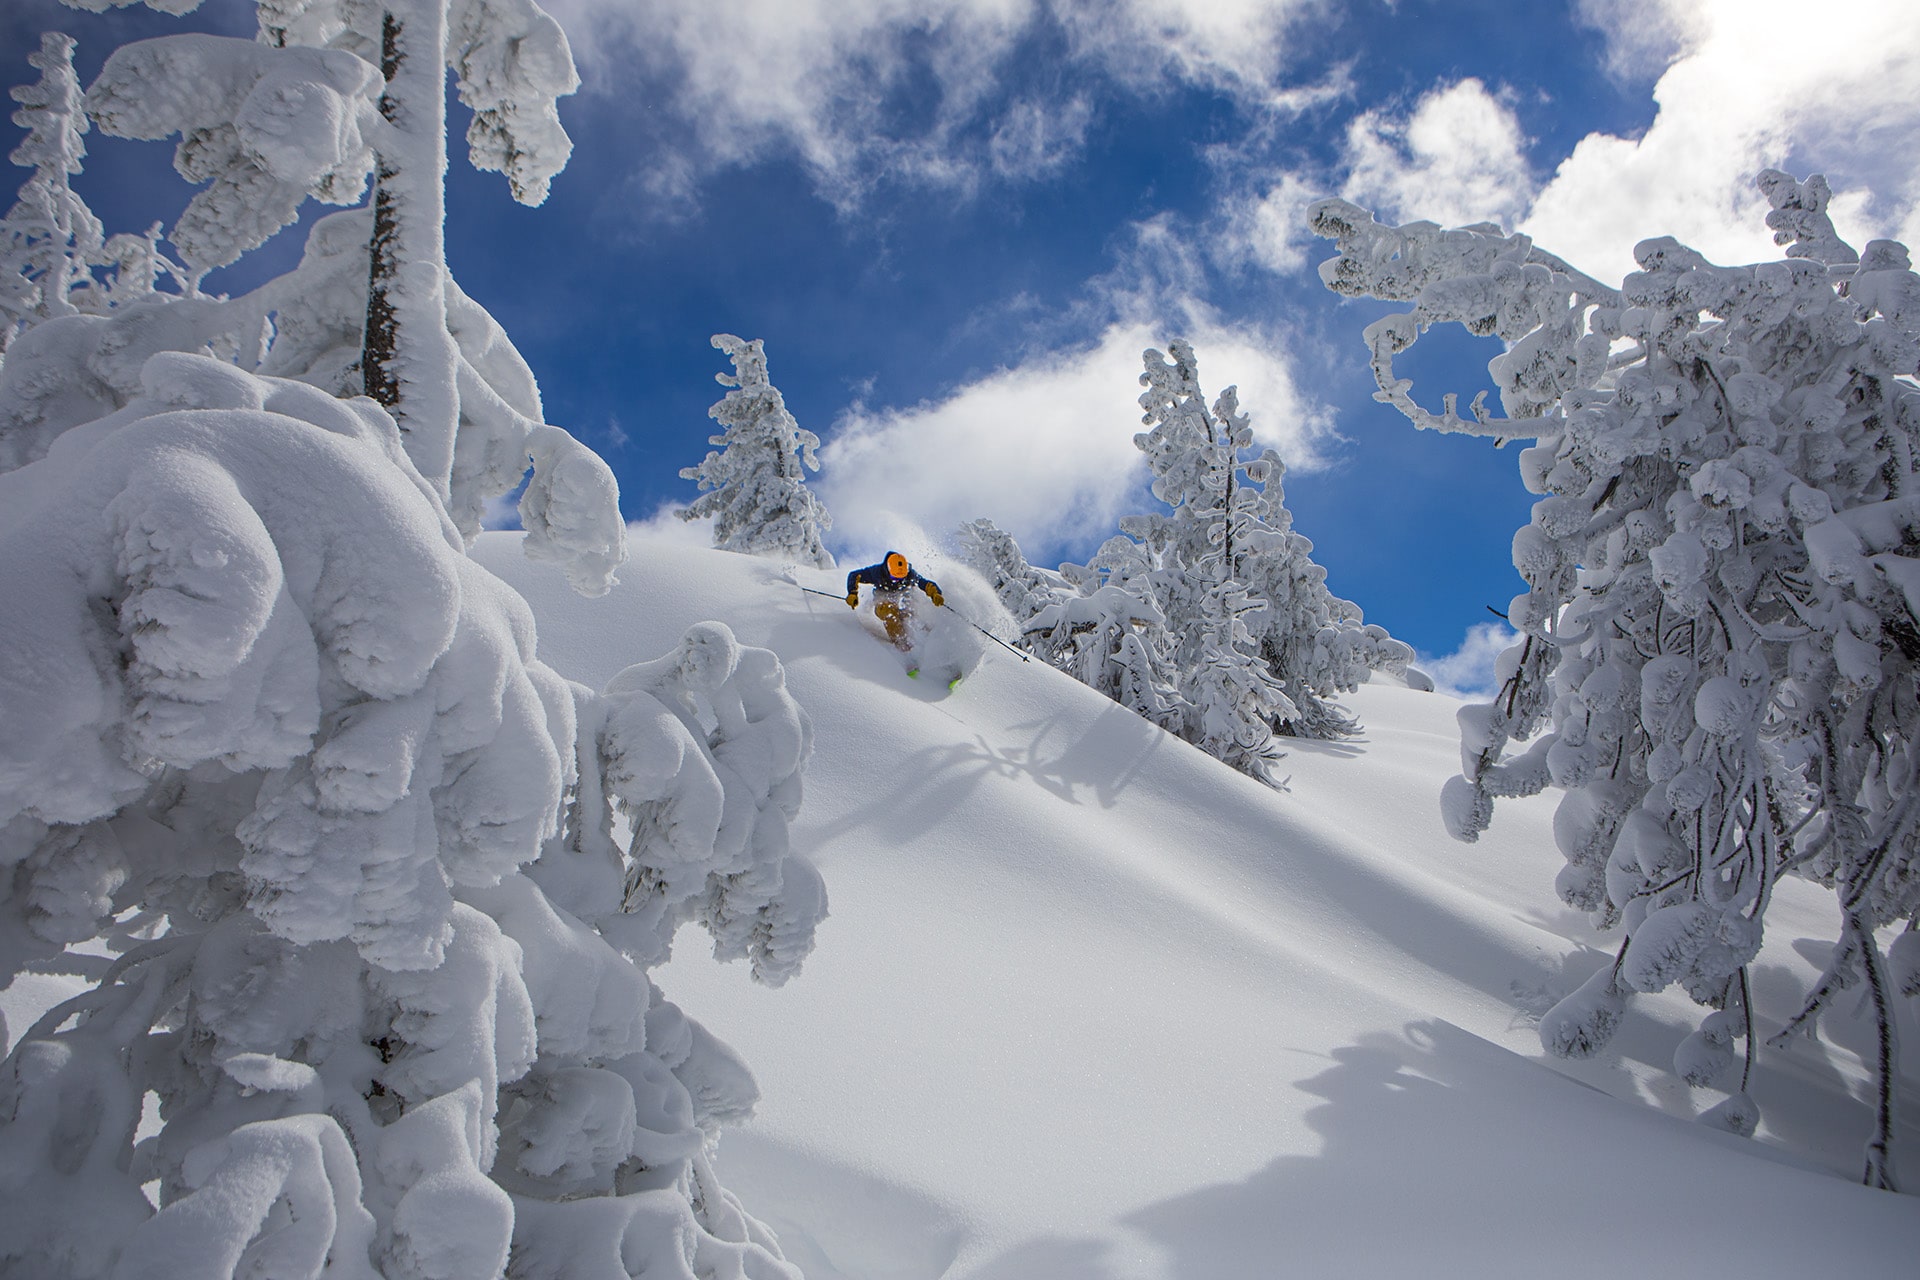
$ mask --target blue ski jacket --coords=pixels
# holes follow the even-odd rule
[[[845,590],[849,596],[853,595],[861,584],[872,586],[877,593],[891,594],[905,591],[912,587],[918,587],[932,596],[939,596],[940,590],[937,583],[924,577],[910,567],[906,577],[895,578],[889,572],[884,561],[848,573]]]

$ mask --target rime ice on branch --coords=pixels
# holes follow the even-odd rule
[[[530,448],[529,437],[541,423],[538,402],[505,385],[462,332],[475,308],[452,281],[445,265],[446,71],[475,115],[468,136],[472,164],[505,173],[515,199],[538,205],[571,153],[554,102],[579,86],[565,34],[533,0],[261,0],[258,42],[191,34],[140,42],[117,50],[88,94],[89,109],[105,133],[138,138],[180,137],[175,166],[190,182],[205,184],[171,234],[196,274],[232,261],[292,221],[303,198],[351,205],[372,186],[371,217],[363,217],[358,351],[348,376],[397,416],[410,457],[443,497],[462,530],[472,537],[488,502],[517,486],[530,454],[558,459],[553,450]]]
[[[122,405],[135,393],[141,363],[156,350],[208,350],[256,371],[300,378],[342,395],[370,391],[396,414],[410,456],[468,539],[478,534],[488,505],[534,475],[520,506],[529,555],[562,561],[578,590],[604,591],[626,552],[612,476],[598,458],[545,420],[535,378],[497,323],[451,279],[444,262],[444,67],[453,66],[462,98],[477,112],[468,136],[475,165],[505,171],[516,198],[538,204],[571,151],[553,104],[578,85],[564,33],[532,0],[301,0],[259,4],[259,41],[187,34],[139,42],[114,51],[85,99],[103,133],[150,139],[179,136],[175,168],[203,188],[170,232],[188,267],[165,312],[134,306],[153,297],[153,277],[170,269],[152,242],[117,236],[105,246],[115,292],[80,309],[112,314],[89,330],[48,339],[0,389],[0,460],[15,465],[36,457],[60,430]],[[194,287],[207,268],[233,261],[294,220],[302,199],[349,205],[365,194],[374,178],[373,205],[316,222],[300,269],[237,300],[205,298]],[[432,58],[406,58],[410,39],[436,51]]]
[[[1527,586],[1508,612],[1524,640],[1501,659],[1496,700],[1461,710],[1463,771],[1442,796],[1449,828],[1469,841],[1488,825],[1496,798],[1565,788],[1554,826],[1567,865],[1556,886],[1564,900],[1627,934],[1615,962],[1545,1018],[1542,1039],[1555,1053],[1582,1056],[1601,1050],[1633,993],[1678,984],[1713,1011],[1674,1056],[1682,1077],[1731,1092],[1705,1119],[1747,1133],[1759,1116],[1747,1089],[1761,1028],[1751,1026],[1748,974],[1778,877],[1798,873],[1834,888],[1838,910],[1832,963],[1774,1045],[1808,1032],[1841,989],[1863,984],[1878,1032],[1877,1089],[1864,1180],[1893,1188],[1894,1001],[1920,994],[1920,788],[1920,557],[1920,494],[1914,446],[1920,427],[1920,283],[1901,244],[1873,240],[1857,255],[1834,234],[1825,182],[1770,172],[1760,178],[1784,261],[1721,268],[1667,237],[1640,243],[1636,271],[1616,291],[1579,274],[1523,237],[1417,223],[1394,229],[1342,200],[1320,202],[1309,218],[1340,252],[1320,270],[1332,290],[1414,304],[1366,328],[1379,395],[1420,427],[1535,441],[1519,458],[1524,483],[1541,498],[1514,541],[1514,562]],[[1477,398],[1465,418],[1450,394],[1437,414],[1419,405],[1393,358],[1442,323],[1501,338],[1507,349],[1490,363],[1504,415]],[[1746,1061],[1735,1079],[1733,1041],[1743,1041]]]

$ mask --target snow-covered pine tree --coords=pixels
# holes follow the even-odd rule
[[[810,735],[773,655],[702,623],[663,659],[628,670],[597,695],[541,665],[526,603],[469,559],[443,483],[421,472],[393,417],[372,401],[256,371],[276,360],[320,382],[346,334],[342,300],[366,297],[367,214],[342,213],[317,224],[296,277],[233,301],[159,294],[104,315],[57,316],[23,334],[0,369],[0,772],[0,983],[27,968],[87,975],[93,986],[10,1036],[0,1087],[0,1271],[38,1276],[331,1275],[399,1280],[645,1275],[792,1277],[774,1242],[713,1179],[713,1130],[749,1109],[755,1089],[738,1057],[676,1009],[648,979],[682,921],[698,921],[768,983],[794,972],[825,906],[820,880],[787,845]],[[597,528],[618,510],[605,463],[510,404],[495,411],[538,457],[527,525],[584,590],[605,589],[616,560]],[[531,376],[486,314],[450,291],[446,326],[481,385],[535,397]],[[193,57],[241,84],[261,62],[199,50]]]
[[[1025,643],[1039,657],[1157,725],[1177,733],[1184,723],[1185,704],[1166,662],[1171,646],[1164,617],[1153,602],[1153,569],[1140,545],[1122,534],[1109,539],[1085,565],[1063,564],[1059,577],[1075,589],[1055,591],[1051,599],[1021,625]]]
[[[1831,961],[1798,1014],[1769,1043],[1812,1032],[1841,989],[1861,987],[1877,1033],[1874,1106],[1863,1177],[1877,1187],[1897,1185],[1891,1147],[1898,1080],[1893,1002],[1920,994],[1920,555],[1920,497],[1915,448],[1920,422],[1920,284],[1903,245],[1878,239],[1857,254],[1834,233],[1824,180],[1761,175],[1784,260],[1724,268],[1664,236],[1635,247],[1640,270],[1609,289],[1518,236],[1416,223],[1394,229],[1340,200],[1312,208],[1312,226],[1339,246],[1321,276],[1337,292],[1414,303],[1366,328],[1380,394],[1419,427],[1536,442],[1518,458],[1527,489],[1542,496],[1513,545],[1525,589],[1508,612],[1524,640],[1501,659],[1496,700],[1461,711],[1463,771],[1442,797],[1449,828],[1470,841],[1489,823],[1495,798],[1565,787],[1554,828],[1567,864],[1556,885],[1563,899],[1626,935],[1615,960],[1543,1019],[1542,1040],[1553,1053],[1584,1057],[1604,1047],[1632,994],[1678,984],[1713,1011],[1675,1053],[1675,1070],[1693,1085],[1724,1084],[1732,1094],[1704,1118],[1749,1133],[1759,1116],[1747,1089],[1757,1048],[1748,974],[1778,878],[1794,873],[1833,887],[1837,908]],[[1450,394],[1437,414],[1418,404],[1393,361],[1430,327],[1447,323],[1503,339],[1507,349],[1489,364],[1505,415],[1476,398],[1465,417]]]
[[[770,378],[762,340],[745,341],[729,333],[712,336],[711,345],[729,355],[734,372],[715,374],[716,381],[731,389],[708,412],[725,429],[708,442],[719,447],[696,466],[681,469],[681,478],[697,481],[703,495],[678,514],[685,520],[712,519],[712,545],[723,550],[764,555],[825,569],[835,564],[821,539],[833,523],[822,501],[805,484],[806,469],[818,470],[818,436],[799,427]]]
[[[674,653],[616,676],[603,696],[569,684],[538,662],[526,604],[473,561],[382,410],[193,355],[162,353],[146,362],[147,394],[96,428],[92,446],[0,475],[0,634],[14,660],[0,676],[0,706],[13,728],[0,752],[0,949],[8,975],[102,943],[118,955],[95,986],[22,1031],[0,1071],[0,1182],[9,1206],[0,1259],[33,1276],[241,1274],[428,1277],[563,1276],[625,1260],[663,1275],[787,1274],[771,1244],[714,1185],[707,1149],[714,1127],[752,1105],[752,1079],[734,1056],[671,1006],[645,976],[689,918],[775,983],[796,968],[825,905],[818,879],[786,844],[810,734],[770,652],[743,648],[717,623],[694,627]],[[159,1098],[159,1132],[134,1143],[146,1094]],[[616,845],[615,804],[633,835]]]
[[[962,525],[956,535],[961,559],[987,582],[1020,629],[1041,610],[1071,592],[1060,575],[1031,566],[1012,534],[998,528],[991,519],[981,518]]]
[[[13,122],[27,130],[27,136],[11,154],[13,163],[33,170],[10,210],[0,220],[0,354],[5,352],[18,332],[42,320],[77,311],[73,294],[91,284],[90,265],[102,257],[103,231],[97,218],[70,185],[70,178],[82,171],[88,123],[72,58],[75,42],[67,35],[49,31],[27,61],[41,72],[38,82],[13,88],[10,96],[21,105],[12,115]]]
[[[1260,520],[1260,491],[1249,470],[1263,474],[1266,463],[1241,457],[1252,445],[1251,430],[1230,386],[1209,410],[1197,378],[1197,361],[1190,345],[1178,340],[1169,345],[1170,358],[1151,348],[1143,354],[1141,407],[1148,431],[1135,435],[1135,443],[1147,457],[1153,495],[1169,506],[1170,512],[1122,517],[1121,529],[1141,542],[1154,569],[1152,580],[1170,644],[1165,660],[1175,677],[1184,711],[1180,736],[1230,758],[1237,768],[1262,777],[1263,762],[1276,755],[1275,726],[1297,715],[1294,705],[1263,659],[1245,618],[1263,603],[1250,598],[1239,568],[1251,535],[1265,527]]]
[[[1295,711],[1275,727],[1286,736],[1327,739],[1348,735],[1359,727],[1334,699],[1338,693],[1353,691],[1375,671],[1401,675],[1413,657],[1412,649],[1377,626],[1365,624],[1359,605],[1333,595],[1326,587],[1326,570],[1311,559],[1313,543],[1295,530],[1284,500],[1284,463],[1269,449],[1249,469],[1249,478],[1259,482],[1255,519],[1241,535],[1238,572],[1258,606],[1246,623],[1270,672],[1282,682]]]

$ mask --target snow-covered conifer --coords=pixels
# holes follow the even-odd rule
[[[1248,469],[1249,478],[1261,485],[1255,501],[1255,516],[1240,536],[1239,574],[1258,606],[1246,623],[1271,673],[1281,681],[1295,712],[1275,727],[1286,736],[1330,739],[1353,732],[1357,725],[1333,698],[1364,683],[1374,670],[1400,675],[1412,658],[1412,650],[1377,626],[1365,624],[1359,606],[1333,595],[1326,587],[1326,570],[1311,559],[1313,543],[1295,530],[1284,500],[1284,463],[1269,449]]]
[[[321,1273],[413,1278],[499,1275],[568,1276],[579,1257],[648,1257],[672,1275],[708,1274],[728,1255],[785,1275],[775,1250],[714,1184],[706,1146],[713,1126],[751,1107],[751,1075],[647,981],[682,919],[706,925],[721,956],[744,955],[769,983],[796,969],[825,906],[818,878],[787,846],[810,734],[770,652],[742,647],[718,624],[696,626],[677,650],[591,694],[540,664],[525,602],[477,566],[383,410],[195,355],[160,353],[147,360],[140,397],[42,460],[0,475],[0,635],[13,659],[0,674],[0,710],[13,728],[0,748],[0,951],[7,973],[99,941],[120,954],[96,986],[20,1033],[0,1072],[1,1259],[27,1275]],[[135,1147],[142,1097],[160,1096],[160,1132]],[[616,803],[634,836],[617,846]],[[139,1188],[158,1179],[157,1211]]]
[[[1059,575],[1032,566],[1011,534],[998,528],[991,520],[982,518],[964,525],[956,532],[961,558],[987,581],[1001,604],[1021,628],[1041,610],[1068,594],[1068,588]]]
[[[1244,618],[1258,608],[1243,585],[1230,578],[1211,586],[1201,600],[1195,629],[1201,641],[1193,665],[1183,673],[1181,692],[1188,709],[1185,734],[1201,749],[1241,771],[1265,779],[1270,762],[1279,755],[1274,725],[1298,718],[1295,705],[1258,655]]]
[[[13,122],[27,130],[27,136],[11,154],[12,162],[33,171],[10,210],[0,220],[0,353],[5,351],[18,331],[42,320],[75,312],[74,291],[90,284],[89,266],[101,254],[103,233],[98,220],[69,183],[82,169],[88,123],[72,58],[75,42],[63,33],[47,32],[28,62],[42,73],[37,83],[13,88],[10,95],[21,105],[12,115]]]
[[[834,561],[821,539],[833,522],[822,501],[805,486],[806,469],[818,470],[816,434],[799,427],[770,378],[762,340],[745,341],[729,333],[712,336],[711,344],[728,355],[734,372],[714,375],[720,384],[731,388],[708,412],[725,429],[708,440],[719,448],[698,465],[680,470],[681,478],[697,481],[703,495],[679,513],[684,520],[712,519],[712,544],[719,549],[775,557],[819,568],[832,568]]]
[[[770,984],[797,969],[825,907],[820,881],[787,843],[810,736],[774,656],[703,623],[665,658],[628,671],[603,694],[569,683],[539,661],[529,607],[466,555],[463,497],[535,463],[523,508],[529,554],[563,560],[577,588],[603,592],[624,544],[606,464],[541,418],[534,379],[495,322],[427,260],[442,289],[438,329],[458,355],[463,430],[446,473],[423,471],[399,422],[367,397],[336,398],[356,307],[364,318],[373,214],[352,210],[318,222],[299,269],[237,299],[137,289],[101,314],[58,315],[20,334],[0,371],[0,745],[0,985],[29,965],[75,971],[74,948],[112,957],[92,988],[12,1033],[0,1088],[0,1271],[39,1276],[322,1275],[401,1278],[793,1275],[771,1238],[714,1180],[712,1133],[752,1107],[752,1076],[732,1052],[674,1007],[648,977],[680,922],[696,921]],[[201,49],[188,60],[212,79],[304,64]],[[353,7],[287,2],[264,7],[292,22]],[[232,83],[178,85],[184,98],[234,91]],[[159,1098],[158,1131],[139,1136],[147,1097]],[[128,243],[133,268],[162,271]]]
[[[156,237],[114,237],[106,251],[115,261],[88,311],[115,314],[58,318],[69,330],[20,352],[0,381],[0,463],[15,466],[38,457],[62,430],[127,404],[146,358],[158,350],[208,351],[260,372],[299,377],[340,395],[367,391],[368,315],[381,315],[389,377],[386,387],[410,456],[437,490],[464,536],[475,537],[488,504],[534,474],[520,505],[529,554],[563,561],[581,590],[604,590],[626,550],[611,472],[567,434],[546,424],[534,376],[499,326],[447,273],[440,235],[444,141],[420,133],[444,125],[444,92],[427,102],[426,81],[382,79],[381,35],[399,9],[347,0],[276,0],[260,4],[261,42],[182,34],[117,49],[86,97],[103,131],[136,137],[181,136],[176,165],[206,186],[171,233],[195,266],[186,273],[159,254]],[[462,94],[478,112],[471,137],[476,165],[505,169],[517,196],[536,202],[568,153],[552,100],[576,84],[563,33],[531,0],[401,0],[425,24],[449,20],[465,42],[452,54]],[[397,157],[378,166],[386,202],[323,219],[313,227],[300,269],[237,299],[207,299],[193,287],[199,271],[248,250],[290,220],[302,197],[348,202],[364,191],[377,142]],[[382,254],[405,258],[408,287],[391,286]],[[403,129],[388,110],[397,94],[413,103]],[[173,275],[178,293],[156,293],[151,284]],[[410,222],[402,207],[426,210]]]
[[[1280,481],[1285,469],[1272,449],[1250,457],[1253,433],[1231,386],[1209,407],[1201,391],[1193,348],[1176,340],[1166,354],[1145,351],[1141,401],[1148,430],[1134,437],[1150,465],[1152,491],[1170,510],[1122,518],[1121,530],[1087,565],[1063,564],[1056,575],[1032,569],[1009,536],[983,520],[960,532],[967,555],[1013,613],[1032,652],[1255,777],[1278,752],[1276,735],[1334,737],[1356,727],[1330,699],[1357,686],[1373,670],[1403,671],[1412,650],[1361,620],[1359,608],[1328,593],[1308,540],[1292,531]]]
[[[1055,592],[1050,600],[1022,624],[1025,643],[1039,657],[1159,726],[1176,732],[1183,726],[1185,705],[1167,661],[1170,644],[1163,615],[1153,601],[1153,570],[1139,544],[1118,534],[1106,542],[1085,565],[1063,564],[1060,577],[1078,590]]]
[[[1864,1169],[1869,1184],[1894,1186],[1895,1003],[1913,992],[1900,984],[1882,932],[1920,919],[1920,795],[1915,783],[1920,709],[1920,496],[1914,443],[1920,431],[1920,282],[1902,245],[1874,240],[1858,255],[1833,232],[1826,183],[1769,172],[1760,177],[1784,260],[1722,268],[1668,237],[1639,243],[1636,272],[1609,289],[1517,236],[1419,223],[1389,228],[1342,200],[1316,204],[1310,219],[1340,250],[1320,271],[1333,290],[1414,304],[1366,328],[1380,395],[1420,427],[1536,442],[1518,456],[1524,483],[1541,497],[1513,544],[1525,588],[1507,614],[1524,639],[1501,660],[1496,700],[1461,710],[1463,771],[1442,796],[1449,827],[1469,841],[1488,825],[1496,798],[1564,787],[1554,828],[1567,863],[1557,886],[1562,898],[1627,935],[1614,962],[1542,1021],[1542,1039],[1553,1052],[1583,1056],[1603,1047],[1632,994],[1678,984],[1714,1011],[1675,1058],[1690,1083],[1716,1082],[1733,1094],[1706,1118],[1748,1132],[1758,1114],[1746,1091],[1761,1029],[1750,1024],[1749,973],[1778,878],[1793,873],[1833,886],[1838,906],[1832,959],[1798,1015],[1769,1044],[1809,1031],[1842,988],[1860,987],[1877,1029],[1875,1116]],[[1505,414],[1476,397],[1464,417],[1450,394],[1437,414],[1418,403],[1393,361],[1430,327],[1446,323],[1501,338],[1507,349],[1489,364]],[[1730,1044],[1742,1040],[1746,1066],[1733,1078]]]
[[[1253,534],[1265,528],[1259,517],[1260,490],[1248,481],[1265,465],[1241,457],[1252,444],[1251,426],[1239,409],[1235,388],[1228,387],[1209,410],[1199,384],[1195,356],[1189,344],[1177,340],[1168,347],[1172,359],[1153,349],[1144,352],[1141,402],[1148,431],[1134,436],[1152,472],[1151,490],[1171,511],[1123,517],[1120,528],[1140,541],[1155,569],[1152,580],[1170,643],[1166,661],[1175,676],[1184,712],[1180,735],[1259,777],[1264,762],[1277,754],[1273,729],[1297,714],[1295,706],[1268,666],[1245,619],[1263,603],[1250,597],[1240,564]]]

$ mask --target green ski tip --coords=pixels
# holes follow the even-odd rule
[[[919,677],[919,672],[918,668],[910,668],[906,673],[909,678],[916,679]]]

